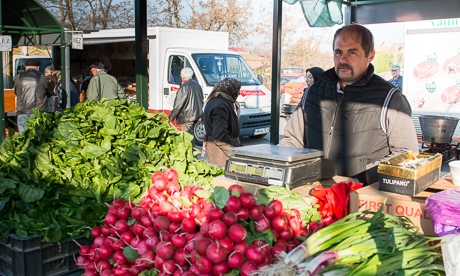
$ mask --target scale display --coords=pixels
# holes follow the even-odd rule
[[[250,164],[241,162],[233,161],[229,160],[228,171],[233,173],[247,175],[260,177],[269,178],[281,181],[283,180],[284,170],[283,168],[279,168],[267,166]]]

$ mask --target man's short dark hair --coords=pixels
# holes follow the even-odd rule
[[[352,25],[348,25],[344,26],[337,30],[334,36],[333,43],[333,47],[334,47],[336,40],[340,33],[344,31],[348,31],[353,33],[353,39],[357,42],[359,42],[361,46],[364,50],[365,52],[365,56],[368,57],[371,52],[374,51],[374,39],[372,33],[368,29],[361,25],[357,24],[350,24]]]
[[[37,59],[26,59],[25,66],[40,66],[39,60]]]

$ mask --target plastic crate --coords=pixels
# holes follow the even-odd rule
[[[42,242],[43,235],[37,235],[25,238],[11,234],[8,238],[7,242],[0,240],[0,275],[8,276],[12,275],[16,276],[20,275],[29,276],[52,276],[65,275],[81,269],[75,264],[75,260],[79,252],[79,248],[78,244],[83,245],[88,245],[92,242],[83,236],[79,236],[63,240],[57,243],[48,243]]]

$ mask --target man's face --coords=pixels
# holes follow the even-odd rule
[[[370,62],[374,59],[375,51],[371,52],[368,57],[365,56],[365,52],[360,43],[354,40],[354,34],[349,31],[344,31],[339,35],[334,43],[334,61],[336,74],[338,75],[344,85],[349,85],[360,79],[366,72]]]
[[[391,69],[391,74],[393,78],[397,78],[400,74],[400,69]]]

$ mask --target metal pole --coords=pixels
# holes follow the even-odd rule
[[[281,47],[282,15],[282,0],[274,0],[273,25],[273,31],[272,54],[272,86],[271,117],[270,140],[270,144],[275,145],[279,143],[279,128],[280,106],[280,75],[281,53]]]
[[[137,102],[142,106],[148,110],[148,72],[147,67],[148,63],[147,56],[148,51],[147,26],[147,0],[135,0],[135,39],[136,59],[135,63],[136,71],[136,94]]]
[[[6,127],[5,121],[6,113],[5,115],[4,104],[4,83],[3,76],[0,79],[0,114],[4,114],[1,116],[0,125],[0,142],[4,141],[6,137],[5,130],[5,125]],[[2,7],[2,0],[0,0],[0,34],[4,35],[3,34],[3,29],[2,24],[3,26]],[[0,60],[0,68],[4,69],[3,66],[3,51]],[[2,74],[3,75],[3,71]]]

